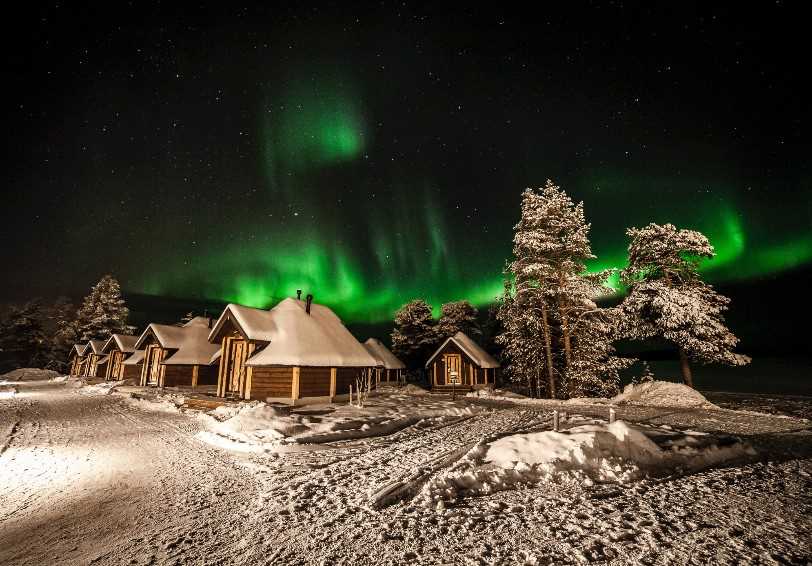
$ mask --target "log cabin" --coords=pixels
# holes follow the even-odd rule
[[[499,363],[475,342],[462,332],[457,332],[454,336],[448,337],[425,364],[432,384],[432,391],[448,391],[453,387],[459,390],[472,390],[478,388],[493,386],[499,367]]]
[[[131,378],[140,383],[145,351],[146,350],[136,350],[125,359],[122,363],[124,370],[123,370],[127,380]]]
[[[196,317],[181,326],[166,325],[153,323],[149,325],[135,343],[134,349],[144,351],[141,367],[140,382],[141,386],[153,386],[164,387],[213,385],[217,383],[217,366],[211,364],[219,348],[215,345],[210,344],[207,339],[210,328],[210,319],[203,317]]]
[[[269,310],[257,309],[229,303],[209,334],[210,342],[220,345],[218,384],[218,395],[298,405],[347,399],[351,386],[356,389],[356,378],[365,375],[369,376],[378,363],[328,307],[313,303],[310,294],[305,301],[291,298],[285,299]]]
[[[399,382],[406,367],[381,341],[375,338],[369,338],[363,345],[372,356],[378,360],[379,364],[376,368],[376,380],[378,383],[383,382]]]
[[[79,376],[84,375],[84,370],[86,358],[86,354],[88,343],[82,344],[75,344],[71,350],[70,358],[69,375],[74,376]]]
[[[84,376],[89,377],[103,377],[106,373],[108,358],[102,351],[105,342],[100,340],[89,340],[86,352],[86,359]]]
[[[133,365],[125,366],[123,362],[135,352],[135,343],[139,337],[120,334],[112,334],[103,347],[102,352],[108,356],[107,370],[105,376],[106,380],[120,380],[132,378],[140,379],[140,373],[136,375],[136,371],[140,371],[140,367]]]

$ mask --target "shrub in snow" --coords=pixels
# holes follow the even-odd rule
[[[631,290],[622,304],[624,336],[633,339],[664,338],[677,346],[684,382],[693,388],[693,381],[689,361],[705,364],[714,363],[736,366],[748,364],[751,358],[734,352],[738,339],[725,325],[724,314],[731,300],[716,292],[713,287],[701,281],[698,271],[699,260],[714,258],[715,252],[705,235],[693,230],[680,230],[670,224],[660,225],[652,223],[641,229],[631,228],[626,231],[630,238],[628,267],[621,272],[622,278]]]

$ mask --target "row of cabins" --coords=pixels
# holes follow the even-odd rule
[[[175,386],[216,386],[217,396],[298,404],[329,401],[345,398],[364,371],[373,384],[401,381],[406,366],[378,340],[371,338],[361,345],[330,308],[312,302],[312,296],[305,300],[286,298],[268,311],[229,303],[216,322],[204,317],[196,317],[181,326],[150,324],[139,337],[114,334],[107,342],[95,341],[73,347],[70,374],[81,376],[104,377],[109,380],[137,379],[142,386],[170,387]],[[493,383],[498,365],[483,349],[461,332],[444,342],[426,364],[434,388],[441,389],[453,382],[469,387],[480,387]]]

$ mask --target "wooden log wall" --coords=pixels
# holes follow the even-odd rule
[[[293,368],[285,366],[258,366],[252,368],[251,385],[250,391],[247,392],[251,399],[263,400],[268,397],[277,398],[291,398],[293,382]]]

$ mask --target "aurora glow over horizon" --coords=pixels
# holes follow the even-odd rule
[[[77,7],[46,8],[31,14],[20,42],[31,46],[31,56],[13,67],[16,102],[10,107],[7,200],[1,210],[7,276],[1,280],[7,301],[67,293],[78,300],[101,275],[112,271],[128,293],[266,307],[302,288],[350,322],[386,321],[406,301],[421,296],[438,309],[443,302],[466,299],[483,308],[500,294],[522,190],[553,180],[585,204],[595,259],[590,270],[624,267],[627,227],[669,222],[706,233],[718,254],[701,268],[708,281],[721,286],[759,288],[812,267],[812,220],[805,98],[791,81],[798,71],[786,57],[801,34],[745,34],[740,30],[787,26],[804,20],[783,4],[761,8],[709,6],[669,11],[613,6],[584,10],[550,5],[542,18],[518,8],[472,13],[437,6],[381,5],[372,10],[349,5],[307,8],[293,4],[236,8],[225,3],[208,11],[128,6],[94,13],[95,28],[110,33],[75,36],[89,16]]]

